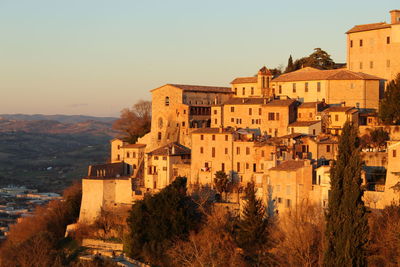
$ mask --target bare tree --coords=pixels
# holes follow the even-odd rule
[[[150,101],[139,100],[131,109],[126,108],[121,111],[121,115],[119,119],[115,121],[112,128],[121,132],[121,137],[126,141],[130,143],[136,143],[137,139],[143,136],[151,130],[151,113],[152,107]]]
[[[314,266],[321,266],[323,257],[324,218],[322,209],[318,206],[310,204],[308,201],[305,201],[286,214],[282,214],[277,231],[275,231],[276,237],[280,241],[275,250],[274,253],[279,261],[280,261],[279,266],[305,266],[309,267]]]

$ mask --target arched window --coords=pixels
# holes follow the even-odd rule
[[[165,99],[165,106],[169,106],[170,102],[170,100],[168,96],[166,96]]]
[[[158,132],[158,140],[159,142],[162,138],[162,133],[160,132]]]

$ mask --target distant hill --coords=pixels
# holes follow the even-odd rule
[[[80,115],[51,115],[35,114],[31,115],[25,114],[0,114],[0,119],[13,120],[23,120],[27,121],[46,120],[50,120],[57,121],[63,123],[76,123],[83,122],[91,120],[91,121],[108,122],[112,122],[116,120],[118,118],[112,117],[100,117]]]
[[[112,124],[115,118],[112,119],[83,116],[76,116],[54,115],[50,116],[44,115],[13,115],[7,116],[0,115],[0,132],[19,132],[36,133],[59,134],[81,134],[100,135],[104,135],[112,137],[116,136],[117,132],[112,129]],[[61,120],[55,120],[58,116]],[[36,118],[46,118],[44,119],[34,119]],[[82,120],[86,118],[91,118],[87,120]]]
[[[46,191],[53,191],[60,192],[74,180],[78,180],[87,174],[88,165],[105,162],[109,157],[110,145],[109,141],[116,136],[117,132],[112,129],[112,123],[116,118],[93,117],[87,116],[49,115],[28,115],[18,114],[16,115],[0,115],[0,187],[11,184],[24,185]]]

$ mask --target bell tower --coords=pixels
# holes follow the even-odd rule
[[[270,87],[272,78],[272,74],[269,69],[268,69],[264,66],[258,71],[257,78],[257,85],[259,89],[260,87],[262,97],[269,97],[271,96],[271,92]]]

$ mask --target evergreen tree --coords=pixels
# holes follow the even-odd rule
[[[400,123],[400,72],[395,79],[388,83],[386,90],[384,94],[384,98],[380,101],[379,112],[378,116],[384,124],[389,125],[396,124],[394,125],[399,125]]]
[[[246,201],[242,215],[237,225],[236,238],[238,245],[243,249],[243,253],[246,261],[250,263],[251,266],[266,266],[270,265],[271,257],[268,251],[272,248],[273,244],[272,240],[269,234],[271,218],[268,215],[262,201],[256,197],[256,190],[253,183],[249,183],[246,188]]]
[[[227,193],[229,188],[229,184],[230,182],[227,174],[223,171],[217,171],[215,174],[214,183],[215,187],[219,194]],[[225,194],[225,198],[227,197]]]
[[[166,187],[160,192],[152,196],[146,196],[145,199],[134,204],[127,220],[128,227],[130,231],[125,239],[124,246],[128,256],[148,262],[154,265],[159,265],[163,266],[167,265],[168,260],[165,256],[165,251],[170,247],[173,240],[186,239],[190,231],[196,229],[201,219],[196,206],[192,200],[186,194],[186,178],[178,177],[173,183]]]
[[[306,66],[308,66],[326,70],[329,69],[333,69],[335,64],[335,62],[333,61],[328,53],[320,48],[315,48],[313,53],[309,55],[306,61]]]
[[[363,192],[361,188],[361,176],[362,160],[360,154],[358,131],[353,124],[346,122],[339,142],[339,152],[338,157],[331,169],[330,175],[331,183],[331,189],[326,217],[327,222],[326,229],[326,233],[327,247],[325,253],[324,262],[325,266],[366,266],[366,259],[365,246],[368,240],[368,224],[366,214],[366,209],[362,200]]]
[[[288,64],[286,68],[284,73],[287,73],[291,72],[295,70],[294,68],[292,55],[291,54],[288,60]]]

